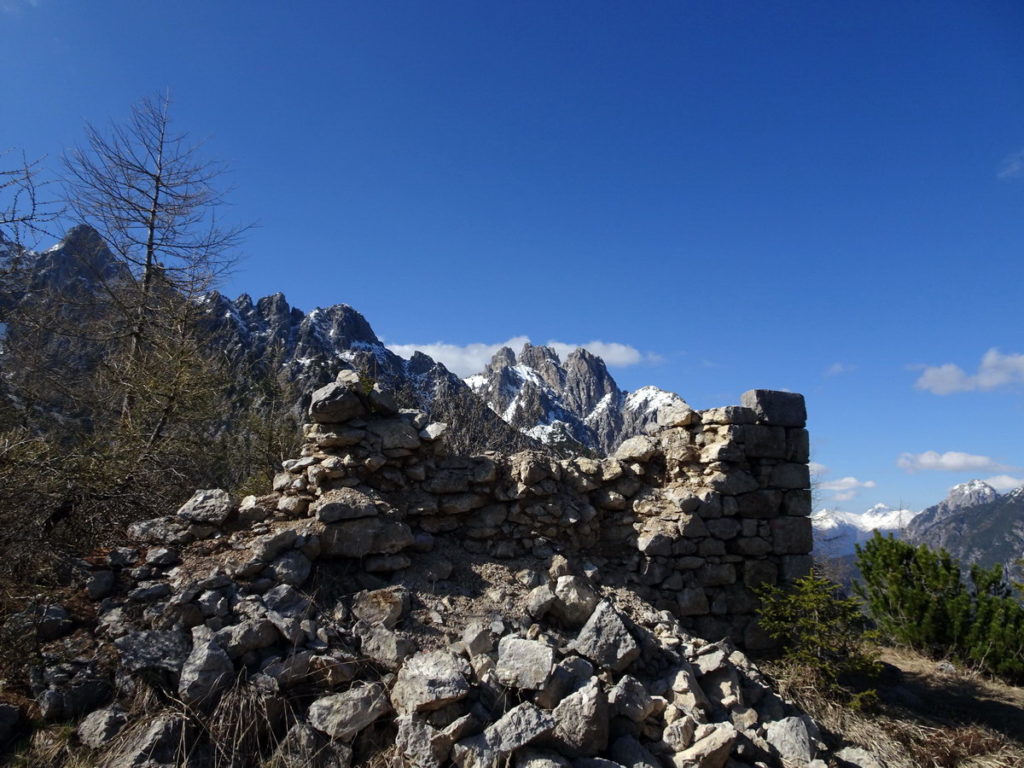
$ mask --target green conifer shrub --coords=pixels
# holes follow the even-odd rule
[[[983,568],[974,564],[965,580],[957,562],[945,550],[933,551],[923,544],[917,547],[889,536],[885,538],[877,532],[865,545],[857,547],[857,562],[863,580],[856,588],[881,633],[892,640],[936,657],[947,657],[981,668],[1010,680],[1024,680],[1024,607],[1013,597],[1011,588],[1004,580],[1002,567]]]

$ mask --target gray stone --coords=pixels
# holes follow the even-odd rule
[[[640,648],[629,632],[624,622],[609,602],[605,601],[599,604],[579,633],[572,646],[576,651],[596,664],[616,672],[623,672],[640,654]]]
[[[499,642],[496,674],[498,681],[505,685],[522,690],[540,690],[549,676],[554,660],[554,652],[552,648],[540,641],[530,640],[509,635],[502,638]]]
[[[677,593],[677,601],[679,608],[679,615],[686,616],[704,615],[708,613],[710,608],[705,591],[698,587],[693,587],[689,588],[685,588]]]
[[[657,426],[663,428],[683,427],[691,425],[697,417],[695,411],[687,406],[679,404],[671,404],[659,408],[656,415],[656,422]]]
[[[806,724],[802,718],[793,716],[767,723],[765,727],[765,738],[768,743],[783,760],[794,765],[805,765],[815,758],[815,749]]]
[[[655,711],[655,702],[646,688],[639,680],[630,675],[624,675],[608,694],[609,701],[612,711],[616,715],[624,717],[634,722],[641,723]]]
[[[538,739],[552,732],[556,725],[555,717],[529,702],[524,702],[506,712],[500,719],[485,730],[482,737],[487,747],[505,755]]]
[[[872,754],[863,748],[852,746],[847,746],[835,752],[836,757],[847,764],[851,768],[884,768],[884,764]]]
[[[690,713],[696,710],[705,711],[710,710],[710,703],[698,683],[695,674],[685,661],[683,666],[676,670],[669,681],[669,686],[672,692],[672,700],[674,704],[685,712]]]
[[[310,705],[307,716],[310,725],[332,739],[349,742],[363,729],[391,711],[386,687],[382,683],[377,682],[354,688],[339,694],[335,694],[319,698]]]
[[[809,468],[807,464],[799,463],[781,463],[772,468],[770,479],[770,485],[783,489],[809,489],[810,483]]]
[[[232,685],[235,678],[234,665],[228,653],[213,640],[211,631],[203,627],[193,631],[193,647],[181,670],[178,690],[180,698],[188,705],[213,707],[222,692]]]
[[[353,596],[351,608],[354,615],[359,619],[371,625],[380,625],[390,629],[394,629],[409,609],[410,601],[410,593],[404,586],[395,586],[382,589],[360,592]]]
[[[328,740],[308,725],[304,723],[295,723],[278,745],[267,765],[273,768],[349,768],[352,757],[352,750],[348,745]]]
[[[758,420],[766,424],[790,427],[804,427],[807,417],[804,397],[797,393],[768,390],[755,390],[744,392],[741,396],[741,405],[750,408],[756,413]]]
[[[409,659],[400,669],[391,692],[391,701],[396,711],[403,714],[432,711],[463,698],[469,694],[470,686],[466,679],[467,669],[466,662],[447,650],[439,650],[419,654]]]
[[[623,735],[616,739],[611,746],[608,754],[614,762],[629,768],[661,768],[661,762],[632,735]]]
[[[85,717],[77,728],[77,734],[80,742],[93,749],[99,749],[111,741],[120,731],[127,721],[126,713],[118,706],[114,705],[94,711]],[[4,741],[0,737],[0,742]]]
[[[286,641],[294,645],[301,641],[303,635],[300,624],[312,614],[312,606],[310,600],[287,584],[283,584],[267,591],[262,597],[262,601],[267,609],[266,617],[277,629]]]
[[[42,606],[35,621],[37,635],[42,642],[48,642],[69,634],[74,629],[74,623],[68,611],[62,606],[54,604]]]
[[[173,766],[185,766],[189,764],[188,756],[193,740],[188,738],[188,730],[184,718],[172,715],[161,715],[156,718],[145,731],[130,739],[118,749],[116,757],[104,766],[107,768],[169,768]]]
[[[297,538],[297,532],[292,528],[287,528],[256,538],[250,545],[250,550],[254,559],[264,562],[271,562],[282,553],[292,548]]]
[[[813,543],[813,531],[810,519],[806,517],[781,517],[770,520],[772,539],[773,553],[782,554],[804,555],[812,551]]]
[[[162,670],[177,673],[185,662],[190,650],[190,639],[183,631],[135,631],[114,640],[114,644],[120,653],[122,665],[127,672],[134,673],[145,671],[158,671]]]
[[[421,443],[417,430],[405,420],[400,419],[378,420],[373,421],[368,425],[368,430],[380,439],[383,450],[403,449],[412,450],[418,449]]]
[[[609,712],[608,699],[597,678],[592,678],[584,687],[564,698],[552,712],[556,725],[552,736],[553,742],[562,753],[571,756],[595,756],[607,747],[609,735]]]
[[[309,559],[298,550],[291,550],[278,557],[263,573],[278,582],[295,587],[301,586],[307,579],[311,573],[312,565]]]
[[[443,422],[433,422],[424,427],[419,433],[420,438],[428,442],[432,442],[438,439],[448,431],[448,424]]]
[[[109,570],[91,572],[86,582],[86,592],[89,598],[93,600],[99,600],[109,595],[113,589],[115,582],[115,576],[113,572]]]
[[[327,491],[312,505],[312,509],[317,519],[324,523],[332,523],[337,521],[372,517],[376,517],[379,513],[376,501],[365,493],[354,488],[342,488]]]
[[[170,548],[161,547],[150,549],[147,553],[145,559],[145,564],[161,567],[167,567],[175,565],[181,562],[181,558],[179,553],[176,549]]]
[[[387,668],[395,669],[406,659],[416,652],[416,645],[412,640],[382,626],[374,626],[363,624],[357,625],[357,631],[361,640],[361,649],[364,655]]]
[[[188,543],[194,539],[188,530],[189,526],[185,520],[169,516],[134,522],[128,526],[127,533],[129,538],[139,541],[156,544],[167,543],[173,544]]]
[[[643,435],[639,435],[625,440],[616,450],[612,455],[615,459],[626,462],[638,461],[643,462],[648,461],[655,453],[657,449],[657,444],[649,437]]]
[[[600,601],[600,597],[585,578],[571,575],[564,575],[558,577],[554,591],[557,600],[552,607],[553,613],[567,625],[572,627],[581,626],[586,622]]]
[[[278,639],[279,635],[272,622],[266,619],[243,620],[237,624],[222,628],[215,633],[214,639],[227,653],[233,660],[250,651],[263,649],[275,643]]]
[[[543,584],[536,587],[528,594],[526,609],[530,616],[536,619],[542,618],[555,605],[557,598],[554,592],[548,584]]]
[[[673,757],[673,762],[676,768],[724,768],[729,759],[732,749],[738,738],[738,731],[729,723],[718,723],[711,729],[709,733],[686,749],[676,753]]]
[[[686,749],[692,745],[695,731],[698,723],[689,715],[684,715],[666,726],[663,733],[663,740],[674,752],[680,752]]]
[[[236,506],[230,495],[222,489],[207,489],[197,491],[176,513],[177,517],[196,523],[215,525],[221,525],[226,522],[234,511]]]
[[[515,754],[514,768],[573,768],[568,759],[556,752],[532,748],[519,749]]]
[[[395,554],[415,544],[415,538],[409,526],[398,521],[375,518],[365,518],[356,520],[344,521],[326,526],[321,535],[322,556],[329,557],[361,558],[371,554]]]
[[[342,423],[364,415],[365,409],[359,396],[349,383],[333,382],[312,392],[309,411],[311,419],[318,423]]]
[[[441,768],[447,761],[453,742],[452,736],[442,731],[438,731],[429,724],[411,715],[403,715],[396,718],[397,731],[395,745],[408,764],[414,768]]]

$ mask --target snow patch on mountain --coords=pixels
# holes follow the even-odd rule
[[[862,513],[852,513],[837,509],[822,509],[812,514],[811,519],[815,542],[815,552],[818,556],[831,557],[841,557],[853,554],[857,545],[868,541],[876,530],[882,533],[892,533],[900,538],[910,522],[918,513],[908,509],[893,508],[884,504],[877,504]]]

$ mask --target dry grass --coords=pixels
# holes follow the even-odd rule
[[[898,681],[880,684],[878,690],[883,703],[880,712],[871,715],[859,712],[820,694],[802,675],[782,665],[764,665],[765,671],[774,679],[781,694],[792,700],[820,724],[833,744],[852,743],[865,749],[890,768],[1022,768],[1024,762],[1024,690],[982,677],[973,672],[951,673],[940,672],[935,662],[907,650],[885,648],[881,655],[882,661],[899,669]]]

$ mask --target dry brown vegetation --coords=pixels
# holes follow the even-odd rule
[[[829,737],[853,743],[869,751],[888,768],[1019,768],[1024,765],[1024,688],[1012,686],[970,670],[957,669],[906,649],[886,647],[879,654],[885,670],[877,689],[881,704],[878,712],[868,714],[855,711],[820,694],[791,669],[778,665],[765,665],[783,695],[794,700],[826,730]]]

